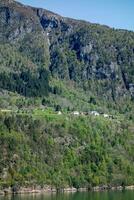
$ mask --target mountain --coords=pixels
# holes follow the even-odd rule
[[[2,68],[2,72],[7,71],[11,73],[10,75],[15,72],[19,77],[21,82],[25,82],[23,75],[21,76],[22,71],[35,71],[40,68],[48,70],[51,76],[63,80],[75,82],[77,86],[96,95],[115,101],[129,96],[134,97],[134,49],[134,33],[130,31],[120,30],[115,30],[108,27],[90,23],[83,21],[79,21],[62,17],[47,10],[25,6],[15,1],[1,0],[0,5],[0,28],[1,60],[2,58],[0,68]],[[7,89],[12,91],[13,90],[26,95],[25,92],[15,88],[13,89],[1,81],[1,88]],[[12,60],[16,55],[15,62]],[[6,53],[4,59],[2,54],[4,54]],[[12,77],[12,81],[16,83]]]
[[[74,187],[78,188],[82,187],[91,188],[98,185],[117,186],[133,185],[134,175],[133,137],[134,129],[134,32],[125,30],[117,30],[109,27],[78,20],[63,17],[44,9],[27,6],[12,0],[0,0],[0,143],[1,147],[0,158],[0,190],[6,188],[11,187],[15,189],[23,186],[28,187],[32,185],[44,187],[44,185],[50,186],[58,189],[62,187]],[[79,110],[80,116],[76,116],[71,112]],[[90,111],[99,112],[99,116],[92,115]],[[58,115],[57,110],[62,112]]]

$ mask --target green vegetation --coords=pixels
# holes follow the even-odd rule
[[[58,105],[64,110],[78,110],[82,111],[95,110],[111,112],[128,113],[133,109],[134,79],[134,63],[133,65],[134,53],[133,49],[134,43],[134,33],[130,31],[120,30],[115,30],[108,27],[70,19],[65,19],[48,11],[39,10],[24,6],[16,2],[9,4],[6,0],[0,2],[0,28],[0,88],[2,92],[6,90],[7,93],[13,92],[21,95],[20,102],[23,101],[24,104],[35,101],[39,106],[43,105],[56,108]],[[1,107],[7,108],[8,103],[3,95],[0,100],[3,102]],[[25,96],[31,98],[26,101]],[[15,106],[19,105],[17,99],[17,104],[15,101]],[[32,99],[36,97],[37,101]],[[25,102],[21,98],[25,100]]]
[[[126,185],[133,184],[134,174],[134,165],[133,161],[134,157],[133,153],[134,149],[133,141],[134,137],[133,132],[134,127],[132,122],[127,120],[124,125],[124,121],[104,119],[103,117],[85,116],[78,117],[67,115],[58,116],[51,111],[48,111],[41,115],[41,111],[36,111],[31,115],[10,113],[0,114],[0,144],[1,148],[0,157],[0,183],[1,187],[13,186],[44,185],[49,185],[57,187],[64,187],[73,186],[77,188],[82,187],[90,187],[104,184],[115,185]]]
[[[1,149],[0,154],[0,188],[6,188],[10,186],[49,185],[57,188],[64,187],[90,187],[101,185],[129,185],[134,184],[134,87],[134,33],[129,31],[121,30],[115,30],[108,27],[76,20],[64,18],[45,10],[23,6],[15,1],[10,3],[6,0],[1,0],[0,5],[0,145]],[[70,113],[76,111],[83,112],[96,111],[114,116],[114,118],[106,119],[101,115],[97,117],[84,115],[75,116]],[[59,110],[63,113],[60,115],[56,114]]]

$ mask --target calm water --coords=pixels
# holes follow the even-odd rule
[[[117,191],[115,192],[102,192],[86,193],[75,193],[55,194],[49,194],[41,195],[37,194],[27,195],[18,195],[14,196],[0,197],[0,200],[134,200],[134,191]]]

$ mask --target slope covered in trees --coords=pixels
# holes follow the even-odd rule
[[[10,186],[46,185],[55,186],[56,188],[73,186],[77,188],[82,187],[90,187],[98,185],[129,185],[134,184],[134,147],[133,149],[134,126],[134,32],[123,30],[117,30],[104,26],[62,17],[56,14],[46,10],[23,5],[15,1],[1,0],[0,3],[0,112],[0,188],[6,188]],[[101,116],[97,117],[91,116],[85,116],[73,117],[70,113],[75,110],[87,112],[92,110],[113,115],[115,119],[106,119]],[[57,111],[62,110],[62,115],[55,114],[55,110]],[[50,108],[51,112],[47,112]]]
[[[27,68],[32,74],[33,67],[38,68],[44,68],[49,71],[50,75],[58,79],[76,83],[76,90],[79,86],[85,91],[97,96],[111,101],[115,101],[120,99],[131,98],[133,99],[134,87],[134,48],[134,33],[129,31],[121,30],[115,30],[106,26],[103,26],[82,21],[79,21],[62,17],[46,10],[24,6],[14,1],[10,2],[1,0],[0,5],[0,38],[2,49],[4,49],[5,57],[1,51],[0,57],[2,57],[0,65],[0,69],[4,69],[8,73],[17,69],[17,72],[20,73],[20,69],[24,70]],[[2,83],[0,88],[4,88],[4,83]],[[14,53],[9,49],[13,48]],[[12,55],[8,55],[10,51]],[[28,63],[26,65],[26,59]]]
[[[109,185],[113,186],[124,185],[129,185],[133,184],[134,176],[134,157],[133,153],[134,149],[133,141],[134,137],[133,132],[134,127],[132,122],[126,121],[125,125],[123,120],[110,120],[100,117],[78,117],[66,115],[67,116],[59,116],[55,114],[44,115],[44,117],[40,117],[34,113],[32,116],[23,114],[9,114],[3,115],[1,112],[0,117],[0,143],[1,147],[0,158],[0,187],[16,186],[43,185],[41,186],[48,185],[58,188],[75,187],[77,188],[82,187],[91,187],[101,185]]]

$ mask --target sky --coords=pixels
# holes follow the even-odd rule
[[[134,0],[16,0],[27,5],[44,8],[57,13],[63,16],[72,18],[85,20],[93,23],[97,23],[110,26],[111,27],[122,29],[134,30]]]

